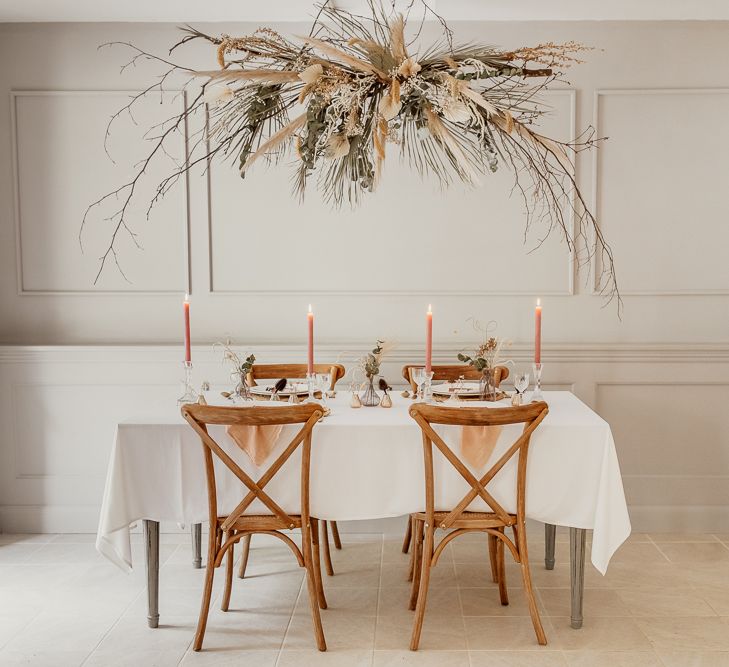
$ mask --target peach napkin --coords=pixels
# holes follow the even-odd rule
[[[487,462],[492,454],[503,427],[499,425],[495,426],[463,426],[461,434],[461,452],[464,460],[475,468],[482,468]]]
[[[226,432],[234,441],[250,458],[256,466],[261,466],[268,457],[275,446],[284,425],[277,425],[258,426],[242,425],[230,425],[226,427]]]

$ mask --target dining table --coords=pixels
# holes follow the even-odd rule
[[[531,437],[526,482],[526,518],[545,524],[545,568],[554,568],[555,526],[568,526],[570,536],[571,626],[582,628],[586,530],[592,530],[591,562],[604,576],[612,555],[630,534],[631,528],[614,440],[608,423],[570,391],[545,391],[543,395],[550,412]],[[132,569],[131,533],[134,525],[143,522],[148,596],[147,622],[151,628],[159,624],[159,537],[160,521],[192,526],[194,567],[201,566],[201,524],[207,520],[208,510],[203,451],[199,438],[173,405],[155,420],[130,418],[118,424],[108,466],[96,543],[97,551],[126,572]],[[425,510],[425,496],[422,435],[419,427],[409,414],[413,399],[392,393],[392,407],[350,407],[350,391],[340,391],[326,402],[329,412],[312,430],[310,514],[322,520],[342,522],[397,517]],[[300,500],[299,449],[267,485],[267,492],[288,512],[297,512]],[[444,458],[435,460],[436,508],[453,508],[471,487]],[[488,484],[489,493],[509,511],[515,511],[516,458],[512,459]],[[221,426],[210,426],[210,434],[253,480],[261,476],[268,466],[257,467]],[[243,484],[221,465],[216,471],[219,511],[228,512],[242,499]],[[488,461],[494,462],[517,439],[522,426],[515,424],[503,428]],[[452,449],[458,452],[460,426],[443,426],[436,429]],[[511,406],[509,399],[489,403],[456,401],[441,403],[456,410],[463,405],[497,408]],[[274,461],[297,427],[285,425],[269,458]],[[483,501],[478,497],[468,509],[484,511]],[[264,402],[273,409],[286,403]],[[248,510],[256,514],[258,500]]]

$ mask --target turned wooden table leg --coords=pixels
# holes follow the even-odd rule
[[[148,610],[147,619],[149,628],[157,628],[159,623],[159,522],[145,519],[143,522],[143,531],[145,550],[145,562],[147,578],[147,590]]]
[[[582,628],[583,622],[584,569],[585,565],[586,539],[586,529],[570,528],[571,606],[571,627],[577,629]]]
[[[192,523],[191,527],[192,551],[193,555],[192,564],[195,569],[200,569],[202,561],[201,556],[202,524],[198,523]]]
[[[556,526],[552,524],[545,524],[545,568],[548,570],[553,570],[555,563],[555,550]]]

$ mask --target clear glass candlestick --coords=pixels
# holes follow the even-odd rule
[[[313,372],[312,374],[307,373],[306,378],[308,392],[308,396],[306,400],[307,403],[317,402],[315,398],[316,382],[316,376]]]
[[[532,367],[535,385],[535,388],[532,394],[532,401],[540,401],[544,400],[544,398],[541,389],[541,378],[543,367],[543,363],[534,363]]]
[[[188,404],[197,402],[198,396],[193,387],[192,382],[192,372],[193,366],[191,361],[185,361],[183,364],[184,378],[182,383],[183,387],[183,394],[177,400],[177,404],[180,405]]]
[[[431,370],[430,372],[425,372],[425,379],[423,387],[423,402],[428,403],[433,403],[432,383],[432,379],[434,374]]]

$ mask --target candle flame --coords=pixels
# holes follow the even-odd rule
[[[428,306],[428,314],[432,314],[432,307],[430,303]]]
[[[538,297],[536,305],[537,307],[541,307],[541,299],[539,298]]]
[[[312,306],[310,303],[308,306],[308,312],[311,313],[312,313]]]
[[[188,293],[185,293],[184,301],[187,302],[189,302],[190,296]]]

